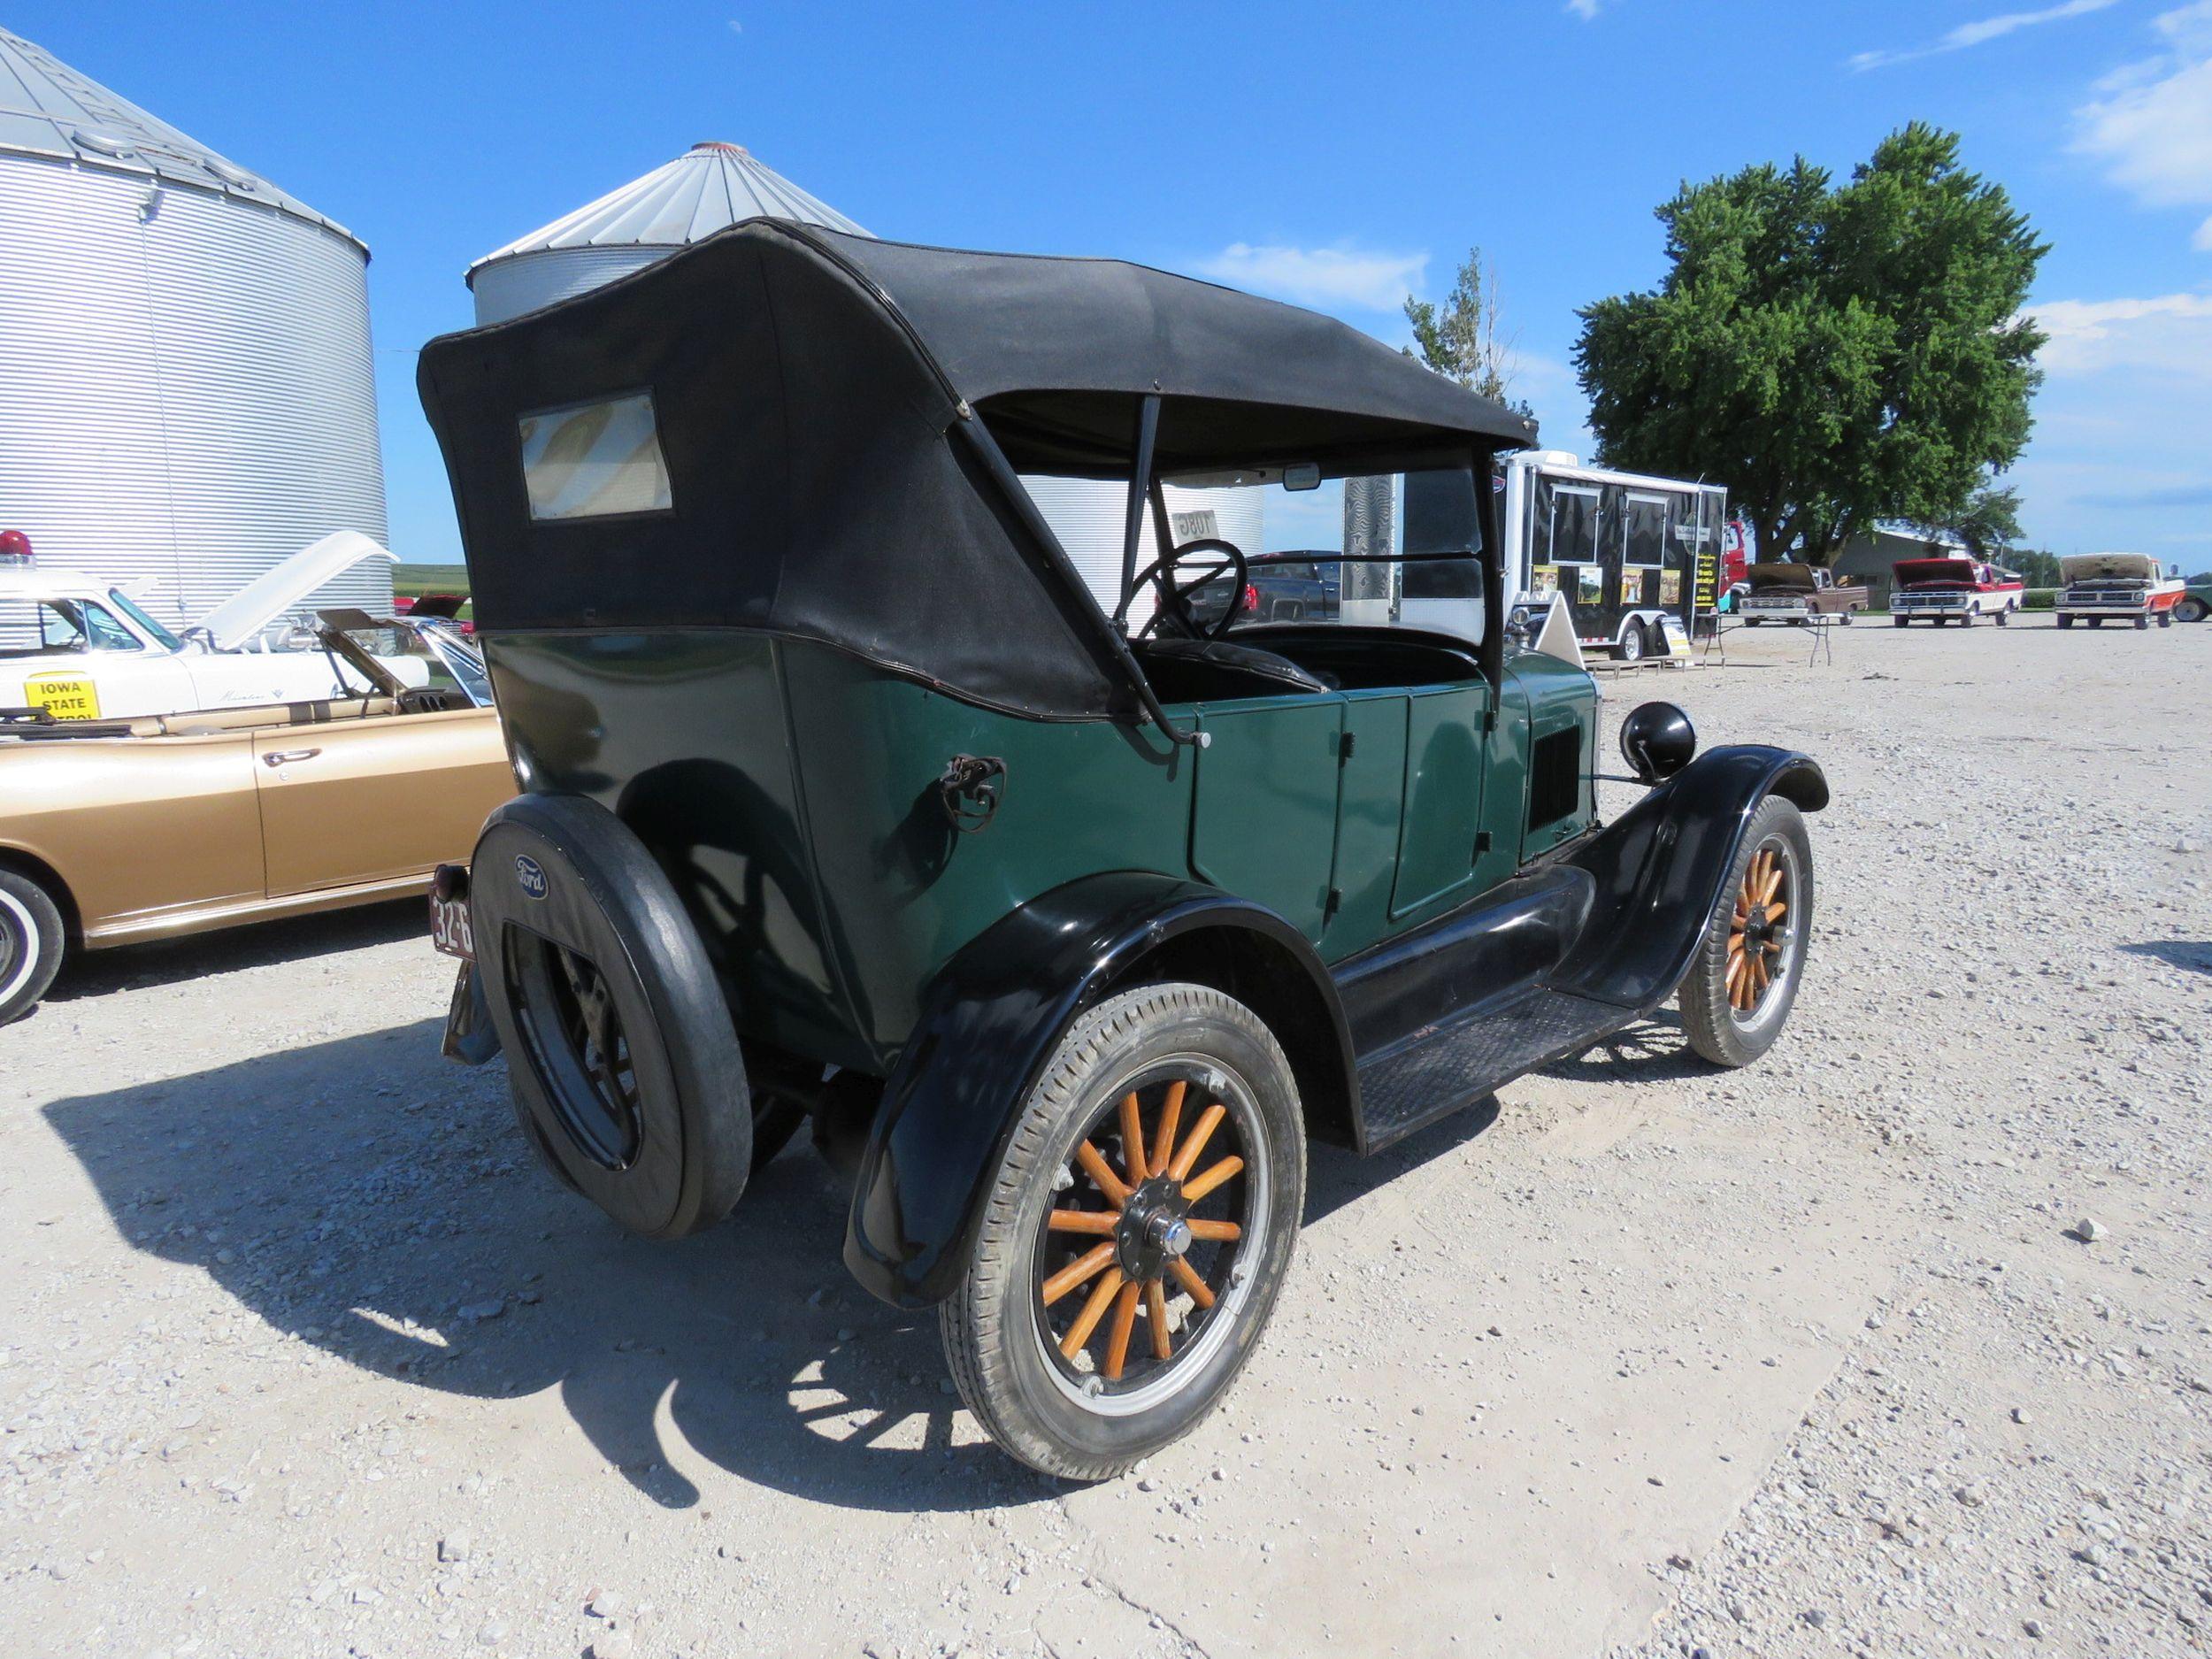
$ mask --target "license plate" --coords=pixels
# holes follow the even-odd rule
[[[434,892],[428,898],[432,941],[438,951],[472,963],[475,954],[469,902],[465,897],[442,898]]]

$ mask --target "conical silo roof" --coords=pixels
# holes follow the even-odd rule
[[[265,204],[359,242],[343,227],[53,57],[36,44],[0,28],[0,152],[50,158],[204,189]]]
[[[865,236],[864,228],[757,161],[742,146],[719,142],[697,142],[680,157],[478,260],[468,270],[472,286],[479,271],[495,261],[560,250],[620,247],[676,249],[748,219],[772,216]]]

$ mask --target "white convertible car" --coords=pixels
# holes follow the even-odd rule
[[[357,671],[320,649],[273,649],[262,635],[315,591],[365,558],[396,557],[365,534],[342,531],[316,542],[264,574],[180,634],[154,620],[118,586],[81,572],[41,567],[26,554],[0,559],[0,709],[42,708],[63,719],[126,718],[241,705],[314,700],[365,694]],[[404,686],[426,685],[429,666],[422,657],[380,658]]]

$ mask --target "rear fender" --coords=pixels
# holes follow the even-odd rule
[[[895,1306],[922,1307],[941,1302],[956,1289],[1014,1120],[1071,1021],[1141,972],[1160,949],[1211,930],[1233,933],[1310,981],[1310,996],[1325,1007],[1334,1041],[1316,1044],[1338,1075],[1312,1079],[1302,1069],[1302,1087],[1340,1086],[1348,1107],[1354,1087],[1345,1020],[1328,972],[1304,936],[1276,913],[1214,888],[1151,872],[1123,872],[1085,878],[1030,901],[971,941],[941,970],[924,997],[922,1013],[883,1091],[856,1179],[844,1250],[845,1263],[865,1290]]]
[[[1824,772],[1808,756],[1773,748],[1746,745],[1711,749],[1647,794],[1611,826],[1578,847],[1568,860],[1591,873],[1596,894],[1580,940],[1552,978],[1555,987],[1644,1012],[1671,995],[1687,972],[1753,815],[1770,794],[1778,794],[1806,811],[1820,810],[1831,798]]]

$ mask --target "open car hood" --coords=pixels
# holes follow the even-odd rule
[[[1894,580],[1900,586],[1924,586],[1932,584],[1947,584],[1968,587],[1978,587],[1978,580],[1974,562],[1962,558],[1924,558],[1897,562],[1893,566]]]
[[[2060,561],[2062,583],[2067,584],[2093,580],[2156,580],[2160,573],[2157,562],[2147,555],[2120,552],[2105,552],[2062,557]]]
[[[275,618],[301,607],[311,594],[366,559],[378,557],[396,565],[396,556],[363,533],[341,530],[307,546],[253,580],[229,599],[196,619],[194,626],[206,630],[215,649],[228,650],[246,645]]]
[[[1811,566],[1795,563],[1778,562],[1753,564],[1747,567],[1744,575],[1755,591],[1786,589],[1813,591],[1817,588]]]

